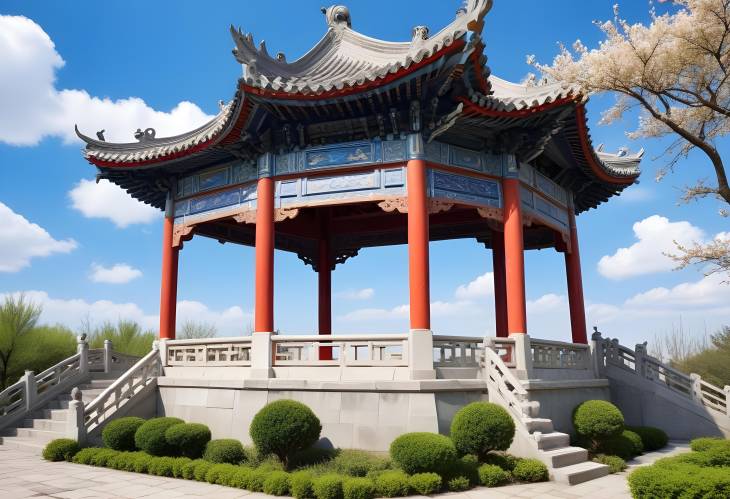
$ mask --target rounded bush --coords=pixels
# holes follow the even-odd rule
[[[692,451],[698,452],[702,452],[707,450],[718,445],[721,445],[722,439],[718,437],[702,437],[694,439],[690,442],[690,447]]]
[[[620,472],[626,469],[626,463],[621,457],[617,456],[608,455],[600,454],[594,457],[593,461],[609,466],[609,473],[612,474]]]
[[[343,476],[336,474],[326,474],[313,479],[312,486],[313,492],[316,499],[342,499],[343,495],[342,488]]]
[[[167,429],[175,425],[184,423],[182,419],[171,417],[161,417],[148,420],[141,425],[137,430],[134,438],[136,447],[154,456],[168,456],[173,455],[175,449],[168,444],[165,435]]]
[[[391,464],[389,460],[372,454],[368,452],[359,450],[341,450],[329,463],[330,468],[339,473],[352,476],[362,477],[366,476],[369,472],[385,470],[389,468]]]
[[[539,482],[548,480],[548,469],[543,463],[535,459],[522,459],[514,466],[513,475],[517,480],[524,482]]]
[[[504,470],[511,472],[514,468],[517,463],[520,459],[515,456],[509,454],[503,453],[499,453],[491,452],[482,459],[485,464],[490,464],[498,466]]]
[[[87,465],[91,464],[91,459],[99,452],[104,450],[103,448],[93,447],[89,447],[81,449],[76,453],[72,459],[74,463]]]
[[[173,468],[173,477],[178,478],[183,478],[183,470],[186,465],[192,462],[191,458],[183,457],[179,457],[174,459]]]
[[[232,475],[238,468],[237,466],[230,464],[225,463],[221,464],[215,464],[208,469],[205,475],[205,481],[211,484],[225,485],[229,482]]]
[[[254,492],[262,492],[265,481],[271,471],[270,469],[262,468],[253,469],[249,475],[247,489]]]
[[[62,438],[53,440],[47,444],[43,450],[42,455],[45,460],[52,461],[67,461],[71,462],[76,454],[80,451],[80,447],[77,441],[70,439]]]
[[[196,463],[193,468],[192,472],[192,476],[194,480],[201,482],[205,482],[208,471],[216,464],[203,460],[196,460],[192,463]]]
[[[402,434],[390,444],[390,453],[392,460],[408,473],[435,472],[441,472],[449,467],[456,460],[456,449],[451,439],[439,434],[420,432]]]
[[[152,460],[148,468],[148,473],[153,475],[167,477],[173,477],[173,471],[175,458],[169,457],[156,457],[152,459]]]
[[[640,437],[635,433],[625,430],[620,434],[609,438],[600,443],[598,449],[604,454],[617,456],[625,460],[628,460],[641,453],[643,446]]]
[[[141,452],[133,458],[131,463],[132,471],[139,473],[147,473],[150,466],[154,458],[148,454]]]
[[[121,452],[110,449],[103,448],[91,458],[90,464],[94,466],[102,467],[106,467],[109,461],[116,456]]]
[[[223,463],[234,464],[238,464],[246,459],[244,449],[240,441],[233,439],[218,439],[207,442],[203,456],[203,459],[212,463],[219,464]]]
[[[484,464],[478,468],[479,479],[481,484],[487,487],[495,487],[507,483],[510,479],[510,473],[496,465],[490,464]]]
[[[263,484],[263,492],[270,495],[279,496],[289,495],[290,486],[290,474],[284,471],[271,471],[268,475]]]
[[[319,420],[309,407],[299,402],[291,400],[278,400],[263,407],[254,417],[249,430],[250,435],[258,451],[263,454],[274,454],[284,463],[288,463],[289,456],[296,452],[312,446],[319,438],[322,428]]]
[[[124,417],[110,421],[102,431],[102,439],[105,447],[121,451],[135,451],[137,448],[135,444],[135,435],[137,430],[145,423],[144,419],[137,417]]]
[[[622,414],[616,406],[609,402],[601,400],[588,400],[578,405],[573,412],[573,424],[578,435],[591,440],[597,442],[619,435],[624,429],[624,419]]]
[[[506,450],[511,445],[515,432],[515,425],[513,419],[506,410],[499,405],[487,402],[474,402],[463,407],[455,415],[451,423],[450,435],[458,452],[462,454],[475,454],[482,457],[492,450]]]
[[[169,446],[175,450],[175,454],[194,459],[201,457],[208,443],[211,439],[211,434],[210,430],[206,425],[195,423],[186,423],[170,426],[165,432],[165,438]]]
[[[399,497],[409,495],[409,477],[403,471],[396,470],[382,472],[375,477],[375,488],[379,497]]]
[[[633,453],[634,456],[642,454],[644,452],[644,448],[642,440],[640,436],[636,433],[630,430],[624,430],[622,433],[623,437],[628,439],[632,443]]]
[[[375,495],[375,487],[373,482],[371,479],[359,477],[348,477],[343,480],[342,486],[344,499],[372,499]]]
[[[251,468],[244,466],[238,466],[236,471],[232,473],[228,482],[227,486],[243,489],[247,489],[249,482],[250,476],[253,470]]]
[[[447,487],[449,491],[455,492],[467,490],[471,487],[470,481],[467,477],[463,476],[458,476],[451,479],[447,482]]]
[[[290,475],[290,492],[293,497],[297,499],[314,499],[313,482],[312,474],[308,471],[298,471]]]
[[[628,476],[629,486],[633,497],[650,498],[673,498],[677,497],[698,498],[715,498],[728,497],[730,493],[730,474],[726,468],[705,468],[689,464],[678,464],[671,468],[655,465],[637,468]]]
[[[194,472],[197,466],[203,463],[209,463],[201,458],[196,460],[192,460],[188,462],[182,466],[182,478],[189,480],[195,479]]]
[[[436,493],[442,488],[442,480],[441,476],[435,473],[430,472],[428,473],[418,473],[410,476],[408,482],[411,489],[421,495],[428,495]]]
[[[662,430],[658,428],[646,426],[633,426],[626,428],[638,434],[642,441],[644,451],[649,452],[661,449],[667,445],[668,441],[668,435]]]

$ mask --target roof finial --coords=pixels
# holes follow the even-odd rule
[[[330,27],[337,27],[345,24],[349,28],[351,28],[351,16],[348,7],[340,5],[333,5],[328,8],[321,7],[321,11],[325,14],[327,22]]]

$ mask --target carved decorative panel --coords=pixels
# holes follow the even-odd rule
[[[192,225],[175,225],[173,229],[172,246],[177,247],[181,246],[183,241],[191,239],[194,228]]]
[[[429,186],[430,196],[436,198],[448,199],[469,204],[492,206],[500,207],[500,187],[498,182],[490,179],[470,177],[436,170],[429,170]]]
[[[454,203],[435,199],[431,199],[429,203],[429,213],[434,214],[447,211],[451,209],[454,205]]]
[[[247,209],[233,216],[233,218],[236,222],[246,224],[256,224],[256,209]]]
[[[295,208],[288,209],[284,208],[275,209],[274,218],[275,222],[279,222],[283,221],[287,219],[292,219],[296,217],[299,213],[299,209]]]
[[[408,212],[407,205],[407,197],[399,197],[395,198],[390,198],[382,201],[377,204],[383,211],[388,212],[392,212],[396,211],[404,214]]]

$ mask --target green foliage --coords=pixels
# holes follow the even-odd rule
[[[182,419],[171,417],[161,417],[150,419],[144,422],[137,430],[135,434],[135,444],[137,448],[144,451],[153,456],[171,456],[175,454],[176,449],[169,445],[165,437],[166,430],[173,426],[184,423]]]
[[[343,479],[341,475],[330,473],[314,478],[312,484],[312,489],[316,499],[343,499],[342,485]]]
[[[342,450],[327,464],[335,471],[342,474],[359,477],[365,477],[369,472],[376,471],[381,471],[390,468],[391,464],[388,459],[377,456],[365,451],[357,450]]]
[[[263,492],[270,495],[279,496],[288,495],[290,490],[290,474],[284,471],[271,471],[268,475],[263,484]]]
[[[264,485],[266,479],[271,471],[270,469],[262,468],[261,467],[252,470],[248,478],[248,490],[255,492],[262,492]]]
[[[314,499],[313,478],[311,472],[304,470],[292,473],[290,477],[290,491],[292,496],[297,499]]]
[[[375,489],[379,497],[399,497],[409,495],[409,478],[407,474],[399,470],[392,470],[377,474],[375,478]]]
[[[195,470],[199,465],[204,464],[210,464],[209,462],[202,459],[198,459],[196,460],[192,460],[186,463],[182,467],[182,478],[186,479],[191,480],[195,479]]]
[[[213,463],[221,463],[238,464],[245,460],[245,455],[243,447],[239,440],[231,439],[216,439],[208,442],[205,448],[203,458]]]
[[[132,467],[133,467],[132,471],[139,473],[147,473],[148,469],[151,464],[154,457],[146,453],[141,452],[133,458]]]
[[[140,325],[134,321],[124,320],[119,320],[116,325],[106,321],[103,325],[93,329],[87,323],[83,328],[89,339],[89,344],[90,348],[103,348],[105,340],[111,340],[114,350],[121,353],[142,357],[151,351],[153,342],[156,338],[156,333],[149,331],[143,331]]]
[[[122,451],[132,451],[136,450],[135,439],[135,432],[144,424],[145,420],[138,417],[123,417],[111,421],[106,425],[102,431],[102,439],[105,446],[112,449]]]
[[[628,476],[629,486],[633,497],[650,498],[717,498],[730,497],[730,468],[706,468],[691,464],[679,464],[669,467],[655,464],[655,465],[637,468]]]
[[[212,463],[205,460],[194,460],[193,463],[195,463],[192,470],[192,478],[197,481],[202,482],[206,481],[206,477],[208,472],[215,464]]]
[[[346,454],[350,452],[349,450],[342,450],[314,447],[311,447],[297,452],[290,456],[288,465],[294,469],[310,466],[332,461],[333,459],[341,454]],[[257,453],[254,446],[253,451]]]
[[[372,480],[368,478],[356,477],[348,477],[343,480],[342,487],[344,499],[373,499],[375,495],[375,486]]]
[[[154,457],[148,467],[148,473],[153,475],[167,477],[173,477],[173,470],[175,463],[175,458],[171,457]]]
[[[244,466],[238,466],[235,472],[232,473],[227,484],[228,486],[242,489],[246,489],[248,487],[250,476],[252,472],[251,468]]]
[[[464,476],[458,476],[448,480],[447,485],[448,490],[454,492],[463,491],[469,489],[471,486],[470,480]]]
[[[594,457],[593,460],[598,463],[604,464],[609,466],[609,472],[611,474],[620,472],[626,469],[626,464],[625,460],[618,456],[599,454]]]
[[[609,438],[601,442],[598,448],[601,453],[618,456],[623,459],[628,460],[641,453],[643,449],[643,445],[639,436],[633,432],[626,430],[620,434]]]
[[[203,322],[197,322],[189,320],[183,323],[180,329],[176,334],[176,339],[199,339],[212,338],[217,336],[217,330],[214,324]]]
[[[468,479],[471,485],[477,485],[480,481],[478,469],[479,467],[479,459],[474,455],[468,454],[451,462],[452,463],[443,470],[444,479],[448,482],[450,478],[463,477]]]
[[[106,467],[110,459],[116,457],[120,452],[115,450],[103,448],[100,451],[95,453],[91,458],[89,464],[100,467]]]
[[[625,430],[622,432],[622,436],[632,442],[632,451],[634,456],[641,455],[644,451],[643,441],[640,436],[636,433],[630,430]]]
[[[16,348],[13,352],[8,365],[8,384],[14,383],[28,370],[39,373],[76,353],[77,347],[76,335],[69,329],[60,325],[53,326],[39,325],[17,338]]]
[[[209,428],[205,425],[197,423],[186,423],[170,426],[165,432],[165,439],[176,455],[181,455],[193,459],[201,457],[211,439],[211,433]]]
[[[185,457],[174,458],[173,466],[172,471],[173,469],[173,477],[178,478],[184,478],[183,473],[184,467],[191,463],[192,459]]]
[[[624,429],[624,419],[622,414],[616,406],[609,402],[601,400],[589,400],[583,402],[576,407],[573,413],[573,425],[579,437],[590,440],[592,448],[597,448],[601,442],[621,434]]]
[[[418,473],[410,476],[408,482],[411,489],[421,495],[429,495],[438,492],[442,486],[442,480],[441,476],[435,473],[430,472],[428,473]]]
[[[649,452],[661,449],[667,445],[668,441],[668,435],[662,430],[658,428],[646,426],[632,426],[627,428],[627,429],[637,434],[641,439],[644,451]]]
[[[26,300],[22,294],[17,297],[10,295],[5,296],[0,307],[0,391],[8,386],[11,366],[18,349],[20,341],[35,328],[42,310],[40,306]]]
[[[541,462],[535,459],[522,459],[514,466],[513,475],[517,480],[524,482],[536,482],[547,481],[549,476],[547,467]]]
[[[83,464],[87,465],[91,463],[91,458],[97,453],[103,450],[103,448],[95,447],[88,447],[80,450],[76,453],[72,459],[72,462],[79,464]]]
[[[231,464],[224,463],[222,464],[216,464],[207,469],[204,480],[211,484],[225,485],[230,482],[233,475],[239,468],[238,466]]]
[[[708,346],[693,354],[677,362],[672,362],[673,366],[687,373],[695,373],[700,375],[705,381],[719,387],[730,385],[730,326],[724,326],[721,330],[711,336],[712,346]]]
[[[690,447],[692,451],[698,452],[702,452],[710,449],[721,444],[724,440],[718,437],[703,437],[694,439],[690,443]]]
[[[520,459],[512,455],[504,453],[491,452],[485,456],[482,461],[486,464],[492,464],[498,466],[504,470],[511,472]]]
[[[487,487],[495,487],[509,482],[511,476],[509,472],[496,465],[490,464],[484,464],[478,468],[479,480],[481,484]]]
[[[250,435],[258,451],[263,454],[275,454],[283,463],[288,464],[289,456],[314,444],[319,438],[321,430],[320,421],[310,408],[303,404],[292,400],[278,400],[263,407],[255,416],[249,428]]]
[[[76,454],[81,449],[76,440],[70,439],[62,438],[53,440],[47,444],[43,450],[42,455],[45,460],[52,461],[67,461],[71,462]]]
[[[506,410],[496,404],[485,402],[474,402],[463,407],[455,415],[451,423],[450,435],[458,452],[462,454],[476,454],[483,457],[491,450],[506,450],[511,445],[515,432],[515,425],[513,419]]]
[[[456,458],[456,449],[451,439],[442,435],[423,432],[402,434],[392,442],[390,448],[390,453],[392,460],[408,473],[433,472],[441,472],[449,467]]]

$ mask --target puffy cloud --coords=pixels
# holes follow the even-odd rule
[[[221,310],[213,310],[203,303],[196,301],[179,301],[177,305],[177,325],[179,329],[183,323],[187,321],[210,324],[215,327],[219,336],[241,336],[253,330],[253,314],[244,310],[238,306],[234,306]]]
[[[57,51],[53,42],[40,26],[24,16],[0,16],[0,66],[3,70],[3,76],[0,80],[0,142],[22,146],[34,145],[47,136],[61,137],[67,143],[79,141],[74,132],[74,123],[88,133],[105,128],[107,140],[119,142],[133,141],[133,131],[138,128],[155,127],[159,136],[173,135],[196,128],[211,118],[196,105],[185,101],[178,104],[169,112],[158,111],[148,106],[143,100],[134,97],[116,100],[91,96],[84,90],[56,88],[56,71],[64,66],[65,62]]]
[[[461,285],[456,289],[455,294],[456,298],[464,300],[493,296],[494,292],[493,272],[487,272],[468,283],[464,285]]]
[[[374,288],[363,288],[365,289],[353,290],[348,290],[336,293],[336,297],[347,300],[368,300],[374,297],[375,293]]]
[[[672,259],[663,254],[677,251],[675,242],[684,245],[690,245],[694,242],[700,242],[705,237],[702,230],[686,221],[671,222],[665,217],[654,215],[637,222],[633,226],[634,235],[638,241],[631,246],[619,249],[612,255],[603,256],[598,263],[598,271],[604,276],[610,279],[617,280],[635,276],[672,270],[676,265]]]
[[[142,224],[149,223],[161,217],[162,212],[133,198],[118,186],[106,180],[102,180],[97,183],[92,180],[82,179],[69,193],[73,208],[79,211],[87,218],[103,218],[111,220],[117,227],[124,228],[133,224]]]
[[[535,300],[528,300],[526,305],[529,313],[537,314],[541,314],[561,309],[566,309],[567,301],[565,296],[550,293],[542,296]]]
[[[6,205],[0,202],[0,272],[16,272],[30,265],[30,260],[35,257],[45,257],[55,253],[68,253],[76,248],[77,244],[73,239],[59,240],[54,239],[47,231],[38,225],[29,221],[21,215],[16,213]]]
[[[142,272],[138,269],[122,263],[123,264],[116,264],[110,267],[106,267],[96,264],[92,264],[90,278],[93,282],[115,284],[124,284],[142,276]]]
[[[678,307],[697,306],[730,306],[730,287],[723,283],[724,276],[717,274],[712,274],[697,281],[681,283],[671,288],[657,287],[631,297],[624,303],[628,306],[637,307],[649,306],[674,309]]]

